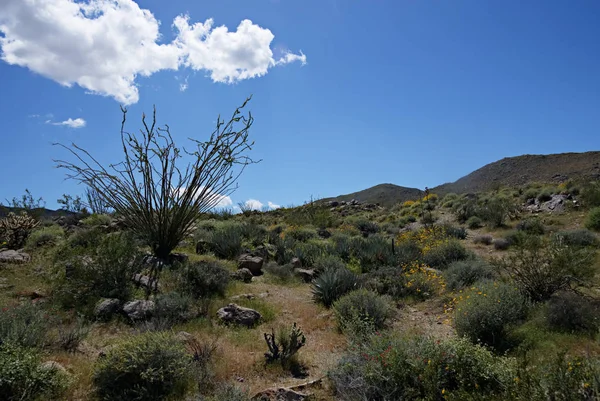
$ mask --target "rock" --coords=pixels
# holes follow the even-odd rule
[[[300,259],[296,257],[292,258],[290,263],[293,267],[294,269],[298,269],[302,268],[302,264]]]
[[[211,248],[211,244],[209,242],[202,240],[201,240],[196,243],[196,254],[205,254],[209,252]]]
[[[315,271],[312,269],[294,269],[294,274],[299,277],[303,279],[303,281],[308,283],[312,281],[315,275]]]
[[[306,399],[310,396],[293,390],[284,388],[277,388],[275,389],[270,389],[260,392],[253,396],[251,400],[256,401],[301,401]]]
[[[247,254],[240,255],[238,262],[238,269],[247,268],[254,276],[258,276],[263,274],[262,270],[263,262],[264,264],[264,259],[260,257]]]
[[[187,254],[183,253],[171,253],[169,256],[169,262],[170,264],[179,263],[185,263],[189,260],[189,256]]]
[[[262,245],[257,247],[252,251],[251,255],[254,256],[263,258],[263,260],[267,260],[269,255],[269,254],[266,247]]]
[[[217,317],[225,323],[229,323],[237,325],[242,325],[247,327],[251,327],[255,325],[262,317],[260,313],[252,309],[248,308],[242,307],[234,303],[231,303],[217,311]]]
[[[28,263],[31,259],[30,255],[20,250],[16,251],[17,250],[5,250],[0,252],[0,263],[6,263],[19,264]]]
[[[132,279],[135,284],[149,290],[154,291],[158,291],[159,287],[159,285],[157,281],[152,279],[148,276],[140,274],[135,274]]]
[[[94,312],[94,316],[100,319],[107,320],[113,315],[119,313],[121,310],[121,304],[120,300],[113,298],[102,298],[96,305]]]
[[[568,196],[563,194],[563,195],[556,194],[552,196],[550,200],[541,204],[540,208],[545,211],[553,212],[558,213],[562,213],[564,210],[566,201],[568,198]]]
[[[335,201],[329,201],[328,203],[329,207],[335,207],[339,206],[339,202]]]
[[[123,312],[132,320],[140,320],[145,319],[151,317],[155,309],[155,305],[153,301],[149,300],[135,300],[126,303],[123,307]]]
[[[230,274],[231,279],[239,281],[243,281],[245,283],[250,283],[252,280],[253,275],[251,271],[246,268],[242,268],[237,271]]]

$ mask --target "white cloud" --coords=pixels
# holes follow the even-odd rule
[[[233,205],[232,199],[228,196],[217,194],[216,197],[217,202],[214,207],[215,208],[222,208],[229,207]],[[183,187],[178,189],[178,195],[181,196],[184,194],[186,188],[184,187]],[[205,196],[208,197],[214,192],[210,190],[207,190]],[[200,187],[200,188],[197,193],[198,197],[201,193],[204,187]],[[176,188],[173,188],[174,193],[175,192]]]
[[[229,32],[226,26],[213,27],[214,21],[210,18],[203,23],[190,23],[188,16],[181,15],[175,18],[173,25],[176,30],[176,38],[168,43],[161,43],[160,23],[149,10],[140,8],[134,0],[89,0],[85,2],[70,0],[1,0],[0,5],[0,38],[1,58],[9,64],[22,66],[68,87],[76,84],[91,93],[112,97],[124,104],[136,103],[140,98],[135,80],[139,76],[149,76],[160,70],[176,70],[183,66],[198,70],[206,70],[214,82],[234,83],[241,80],[265,75],[270,68],[298,61],[306,63],[306,55],[285,52],[281,58],[275,60],[271,47],[274,36],[270,30],[254,24],[249,20],[243,20],[234,32]],[[179,88],[187,88],[187,82]]]
[[[48,124],[60,126],[68,126],[68,127],[77,129],[78,128],[82,128],[86,126],[86,122],[84,119],[80,118],[72,119],[70,118],[66,120],[61,122],[53,122],[50,120],[46,120],[45,123]]]
[[[269,209],[273,210],[276,209],[280,208],[281,206],[274,203],[270,201],[268,201],[268,205]]]
[[[248,199],[245,203],[245,207],[251,210],[260,210],[262,209],[264,205],[260,201],[253,199]]]

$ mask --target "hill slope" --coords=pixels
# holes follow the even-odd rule
[[[404,187],[392,184],[380,184],[364,190],[353,193],[330,198],[323,199],[322,201],[348,201],[355,199],[360,202],[373,203],[378,203],[382,206],[389,207],[399,202],[403,202],[407,200],[413,200],[418,199],[421,195],[421,190],[413,188]]]
[[[452,183],[448,183],[432,188],[432,192],[442,194],[453,192],[458,193],[477,192],[490,190],[499,185],[506,186],[519,186],[534,182],[549,183],[557,183],[571,179],[600,179],[600,152],[586,152],[584,153],[567,153],[544,155],[527,155],[505,158],[487,165],[467,175]]]

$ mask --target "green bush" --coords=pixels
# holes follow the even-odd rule
[[[523,220],[518,223],[516,227],[518,231],[519,230],[531,235],[541,235],[545,233],[545,229],[544,225],[541,220],[537,217],[531,217]]]
[[[189,387],[190,379],[191,358],[187,353],[182,343],[166,333],[146,333],[126,340],[109,350],[104,357],[98,359],[94,367],[93,380],[96,396],[103,401],[121,400],[126,401],[164,400],[168,397],[183,396]]]
[[[506,394],[514,381],[516,370],[516,361],[512,358],[495,356],[484,347],[472,344],[463,339],[436,341],[432,338],[420,337],[402,337],[397,334],[373,335],[370,340],[355,344],[330,372],[329,376],[339,399],[350,401],[377,400],[455,400],[488,399],[489,396]]]
[[[47,314],[37,305],[27,302],[25,303],[11,307],[4,307],[0,312],[0,343],[8,342],[17,344],[24,347],[39,347],[44,346],[47,342],[47,332],[50,326],[50,320]]]
[[[81,222],[84,226],[91,227],[103,226],[107,226],[111,224],[113,220],[112,217],[106,214],[93,214],[81,220]]]
[[[600,305],[597,301],[593,301],[582,296],[571,292],[567,292],[556,294],[550,298],[546,310],[546,321],[551,328],[556,330],[570,332],[585,332],[591,334],[596,334],[600,328],[600,318],[598,312]]]
[[[504,238],[499,238],[493,240],[494,249],[499,250],[506,250],[510,248],[511,244],[512,243],[508,240]]]
[[[483,201],[481,203],[477,208],[477,215],[479,216],[492,227],[500,227],[504,226],[506,220],[510,214],[514,212],[516,206],[512,200],[506,197],[498,196],[493,197]]]
[[[396,264],[397,259],[393,251],[391,241],[384,237],[378,234],[365,238],[355,237],[350,240],[351,256],[355,258],[359,262],[362,272],[367,272],[381,266],[392,265]]]
[[[56,254],[56,267],[58,271],[54,285],[54,291],[57,298],[64,307],[78,309],[88,314],[100,298],[116,298],[124,302],[130,298],[134,290],[131,277],[142,269],[142,256],[138,249],[136,241],[130,233],[113,233],[101,237],[97,246],[92,242],[87,243],[87,247],[71,248],[68,243]],[[94,235],[92,241],[97,241]],[[66,256],[66,260],[61,256]]]
[[[553,193],[552,189],[546,188],[544,188],[537,196],[537,200],[540,202],[544,202],[548,201],[552,199],[552,195]]]
[[[63,239],[65,235],[64,230],[60,226],[56,225],[50,225],[52,226],[43,227],[32,232],[27,239],[26,248],[33,249],[38,248],[44,246],[52,246],[56,245]]]
[[[31,348],[25,348],[9,342],[0,343],[0,401],[21,401],[52,400],[59,399],[67,385],[67,378],[58,368],[51,366],[44,366],[37,351]]]
[[[57,344],[62,349],[69,352],[74,352],[80,344],[87,336],[89,334],[90,328],[85,319],[78,316],[74,323],[67,325],[63,325],[58,328]]]
[[[581,191],[581,198],[585,206],[590,208],[595,207],[600,207],[600,182],[592,182],[584,186]]]
[[[285,235],[290,237],[295,240],[301,242],[305,242],[309,240],[317,237],[317,233],[314,229],[306,227],[293,227],[288,229],[285,233]]]
[[[236,259],[243,251],[243,229],[239,224],[227,222],[229,223],[222,225],[212,232],[210,234],[208,241],[211,245],[212,252],[218,257],[224,259]]]
[[[527,299],[514,287],[507,284],[500,284],[493,282],[487,282],[464,293],[455,306],[454,319],[454,324],[458,335],[466,337],[474,343],[481,343],[499,349],[509,346],[508,331],[508,326],[525,318],[527,313]]]
[[[301,262],[302,266],[310,267],[314,265],[315,261],[321,257],[326,254],[326,245],[321,241],[314,239],[304,243],[300,242],[295,244],[293,251],[295,256],[299,258]]]
[[[423,256],[423,262],[429,266],[434,268],[443,269],[447,268],[452,262],[468,259],[469,258],[469,254],[464,246],[456,240],[451,240],[441,244],[441,245],[435,247],[428,252]]]
[[[587,228],[594,231],[600,231],[600,207],[596,207],[592,209],[589,211],[586,222],[586,228]]]
[[[454,226],[450,224],[446,224],[443,226],[446,234],[450,237],[456,238],[457,239],[462,240],[466,239],[467,235],[466,229],[464,227],[460,227]]]
[[[419,300],[424,300],[433,297],[439,293],[441,285],[440,279],[435,273],[421,269],[404,269],[400,267],[384,267],[369,273],[364,278],[364,287],[372,290],[382,295],[387,295],[395,299],[400,299],[410,297]]]
[[[323,304],[324,306],[329,307],[340,297],[356,288],[358,284],[358,279],[356,275],[346,268],[330,269],[326,270],[313,281],[311,288],[314,300],[319,303]]]
[[[200,397],[195,401],[251,401],[251,397],[247,390],[245,390],[236,385],[226,383],[221,385],[216,388],[213,395],[205,397]]]
[[[372,332],[384,328],[389,320],[393,315],[394,308],[391,302],[390,298],[365,289],[361,289],[352,291],[341,297],[332,305],[341,330],[351,334],[360,334],[366,326],[368,331]]]
[[[591,249],[567,246],[559,241],[551,241],[533,236],[524,237],[523,243],[513,247],[509,255],[494,262],[497,267],[507,272],[524,294],[534,301],[544,301],[558,291],[571,288],[571,286],[587,282],[595,273],[594,263],[595,253]]]
[[[328,254],[320,257],[316,259],[313,265],[314,272],[320,273],[326,270],[333,270],[346,268],[346,264],[344,263],[342,259],[337,256]]]
[[[581,230],[563,231],[556,234],[557,240],[563,241],[563,243],[569,246],[580,247],[592,247],[598,245],[598,239],[593,233],[589,231],[584,229],[579,229]]]
[[[375,222],[362,218],[360,218],[353,221],[353,225],[360,231],[364,234],[373,234],[377,233],[381,230],[380,229],[379,225]]]
[[[160,294],[155,298],[155,307],[152,318],[149,322],[145,322],[144,328],[149,330],[158,331],[168,330],[177,324],[185,322],[195,317],[193,309],[193,299],[188,295],[183,295],[176,292],[168,292],[170,293]]]
[[[479,281],[489,280],[494,278],[494,273],[490,266],[484,261],[477,259],[472,259],[472,260],[452,262],[444,273],[447,289],[454,291],[470,286]]]
[[[477,216],[471,216],[470,218],[466,220],[467,227],[470,229],[476,229],[482,227],[483,223],[482,219]]]
[[[485,235],[479,235],[474,237],[473,239],[473,243],[478,244],[491,245],[493,242],[493,238],[492,236],[488,234],[483,234]]]
[[[195,262],[190,262],[184,265],[181,270],[179,284],[179,288],[182,293],[189,294],[195,299],[206,298],[217,296],[224,296],[230,279],[229,271],[219,262],[215,261],[199,261]]]

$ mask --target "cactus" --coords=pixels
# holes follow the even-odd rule
[[[7,247],[10,249],[18,249],[23,247],[32,230],[39,226],[40,223],[25,212],[20,215],[10,212],[7,217],[0,220],[0,243],[5,242]]]
[[[277,337],[273,329],[271,334],[267,333],[264,333],[265,340],[270,351],[264,354],[268,363],[279,360],[284,367],[290,360],[291,360],[301,347],[305,346],[306,339],[300,328],[294,323],[291,330],[280,330]]]

